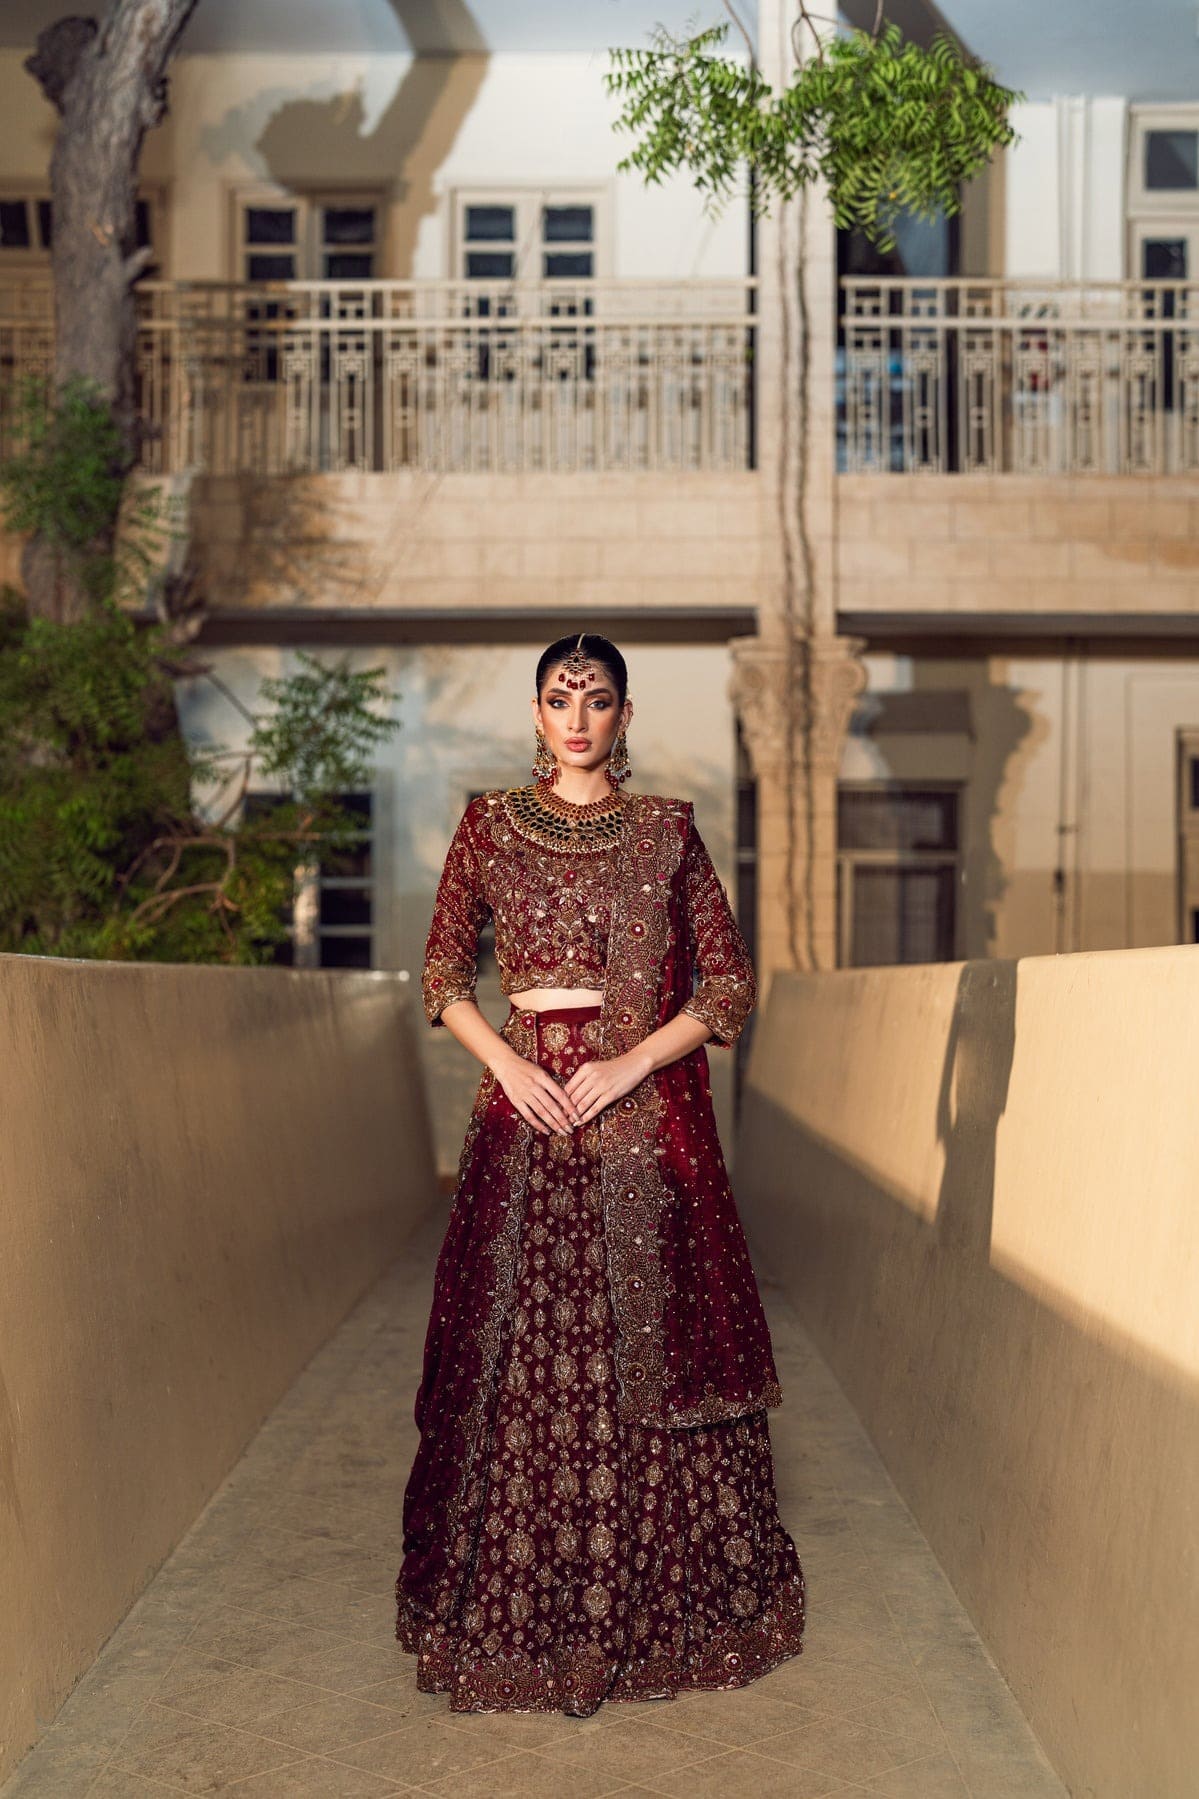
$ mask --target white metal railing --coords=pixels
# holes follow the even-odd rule
[[[973,278],[945,280],[846,278],[844,282],[838,359],[838,463],[850,472],[956,472],[1053,474],[1188,473],[1199,470],[1199,282],[1146,281],[1078,284]]]
[[[147,282],[139,284],[138,390],[146,435],[141,461],[150,472],[295,473],[338,471],[731,470],[750,466],[755,283],[739,280],[666,283],[643,281],[265,283]],[[52,296],[44,280],[0,287],[0,456],[13,449],[16,429],[15,396],[26,376],[44,381],[52,362]]]

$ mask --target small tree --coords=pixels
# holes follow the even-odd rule
[[[303,654],[299,673],[261,685],[273,713],[249,716],[248,749],[188,748],[178,727],[173,682],[180,675],[217,680],[200,656],[179,654],[174,625],[140,626],[128,610],[156,581],[166,523],[156,491],[127,487],[114,451],[119,429],[104,398],[89,383],[70,381],[51,410],[31,401],[25,453],[0,467],[0,491],[10,528],[38,537],[87,602],[82,616],[68,622],[27,613],[23,596],[10,589],[0,606],[0,950],[81,957],[246,963],[267,960],[288,929],[283,919],[297,868],[348,846],[358,822],[337,796],[366,782],[370,752],[398,727],[382,713],[390,697],[380,669],[327,668]],[[245,798],[252,772],[283,791],[283,802],[262,816],[246,817]],[[209,788],[223,795],[220,812],[203,813],[192,795]],[[94,528],[115,504],[120,528],[110,535]]]
[[[605,85],[622,102],[616,128],[636,140],[618,169],[639,171],[648,184],[680,171],[689,173],[713,214],[743,188],[757,216],[820,187],[838,228],[858,228],[882,249],[893,246],[897,221],[905,213],[927,218],[952,215],[961,207],[962,186],[981,171],[998,148],[1015,140],[1009,110],[1021,96],[997,83],[989,70],[942,32],[925,48],[904,40],[897,26],[885,23],[880,1],[872,30],[820,31],[821,19],[799,0],[790,24],[794,68],[787,83],[776,91],[761,73],[747,26],[729,0],[724,5],[747,47],[747,59],[727,55],[728,21],[680,39],[660,27],[646,49],[614,49]],[[799,330],[783,335],[784,441],[778,465],[784,537],[782,596],[783,693],[799,699],[784,710],[785,907],[791,965],[816,967],[814,865],[817,702],[813,681],[817,635],[815,557],[807,517],[810,416],[810,333],[801,218],[798,253],[787,267],[784,234],[777,234],[779,292],[794,292]]]
[[[398,727],[380,712],[389,698],[382,669],[328,668],[300,651],[300,672],[262,685],[271,711],[253,715],[247,748],[187,750],[175,733],[155,743],[140,726],[164,680],[154,630],[140,630],[118,605],[102,600],[76,625],[26,617],[20,595],[8,592],[0,609],[0,951],[75,957],[245,964],[268,961],[287,933],[296,869],[349,848],[359,822],[338,796],[367,782],[370,751]],[[252,775],[279,791],[279,804],[247,817],[245,803]],[[222,794],[221,810],[202,813],[192,798],[198,788]]]

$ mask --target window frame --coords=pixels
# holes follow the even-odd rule
[[[549,280],[586,283],[611,277],[611,184],[602,182],[535,185],[514,182],[502,184],[457,186],[448,193],[447,278],[455,282],[522,287],[539,287]],[[470,240],[465,233],[466,208],[472,205],[512,205],[516,213],[514,246],[515,272],[511,277],[471,277],[466,274],[465,259]],[[592,207],[594,234],[590,247],[594,265],[590,276],[545,277],[540,273],[541,257],[546,250],[569,249],[571,245],[546,246],[541,235],[541,213],[545,207],[588,205]],[[537,264],[534,268],[522,267],[523,259]]]
[[[838,834],[836,853],[837,916],[836,967],[875,966],[849,962],[853,933],[853,879],[857,868],[867,866],[903,870],[923,867],[950,868],[953,874],[954,908],[950,962],[961,959],[963,910],[958,901],[964,878],[968,783],[963,779],[941,778],[838,779],[837,798],[843,793],[887,793],[900,796],[907,794],[950,793],[956,796],[956,842],[953,849],[910,850],[889,848],[871,849],[843,848]]]
[[[1130,107],[1127,158],[1126,219],[1129,224],[1163,218],[1199,220],[1199,183],[1192,189],[1152,189],[1145,186],[1144,175],[1147,136],[1151,131],[1194,131],[1199,139],[1199,103],[1170,106],[1137,105]]]
[[[169,277],[166,228],[166,188],[164,183],[138,183],[135,199],[148,207],[149,243],[155,254],[153,279],[164,279]],[[32,208],[36,236],[41,236],[37,224],[37,205],[42,202],[49,203],[52,198],[49,181],[44,179],[25,181],[15,178],[0,179],[0,202],[24,201]],[[50,271],[51,249],[38,243],[29,249],[0,249],[0,270]]]
[[[287,187],[269,183],[235,184],[228,190],[230,278],[235,285],[269,285],[274,281],[327,281],[334,285],[356,287],[385,278],[390,188],[385,184],[343,184],[324,182]],[[372,208],[376,215],[376,233],[369,248],[376,262],[373,274],[365,277],[326,277],[319,271],[328,247],[320,225],[322,209],[334,206]],[[293,210],[298,215],[295,246],[278,246],[280,253],[293,249],[297,270],[293,276],[251,279],[246,264],[251,250],[246,225],[248,211],[253,208],[268,210]],[[259,253],[269,253],[269,246],[262,245]]]
[[[380,967],[379,865],[380,847],[380,782],[372,776],[362,787],[352,790],[353,794],[365,794],[370,800],[370,828],[356,834],[369,844],[371,873],[365,876],[326,876],[321,873],[318,856],[299,853],[294,870],[291,902],[292,920],[285,941],[291,944],[291,960],[278,964],[300,970],[344,969],[348,965],[324,962],[321,957],[322,938],[366,939],[369,947],[368,970]],[[321,896],[326,891],[363,891],[369,900],[370,923],[341,926],[321,923]],[[293,797],[288,789],[265,786],[248,788],[243,800],[275,799],[284,804]]]

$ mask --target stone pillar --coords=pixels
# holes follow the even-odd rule
[[[775,969],[826,969],[836,966],[837,922],[836,914],[837,782],[841,752],[855,701],[865,686],[866,672],[858,657],[866,642],[861,638],[820,634],[808,640],[770,641],[759,635],[731,641],[734,666],[729,690],[741,724],[757,786],[757,965],[764,992]]]

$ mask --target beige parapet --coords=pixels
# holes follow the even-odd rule
[[[246,1442],[308,1360],[396,1255],[436,1192],[407,990],[391,975],[82,962],[0,955],[0,1197],[0,1778],[44,1729],[81,1673],[241,1454]]]
[[[760,1264],[785,1285],[882,1453],[891,1475],[1070,1791],[1130,1799],[1179,1799],[1194,1792],[1199,1758],[1199,1561],[1196,1508],[1199,1491],[1199,951],[1173,947],[775,977],[753,1043],[736,1160],[739,1202]],[[926,1605],[905,1603],[902,1542],[885,1537],[850,1493],[844,1501],[861,1547],[872,1556],[914,1660],[946,1673],[955,1649]]]

